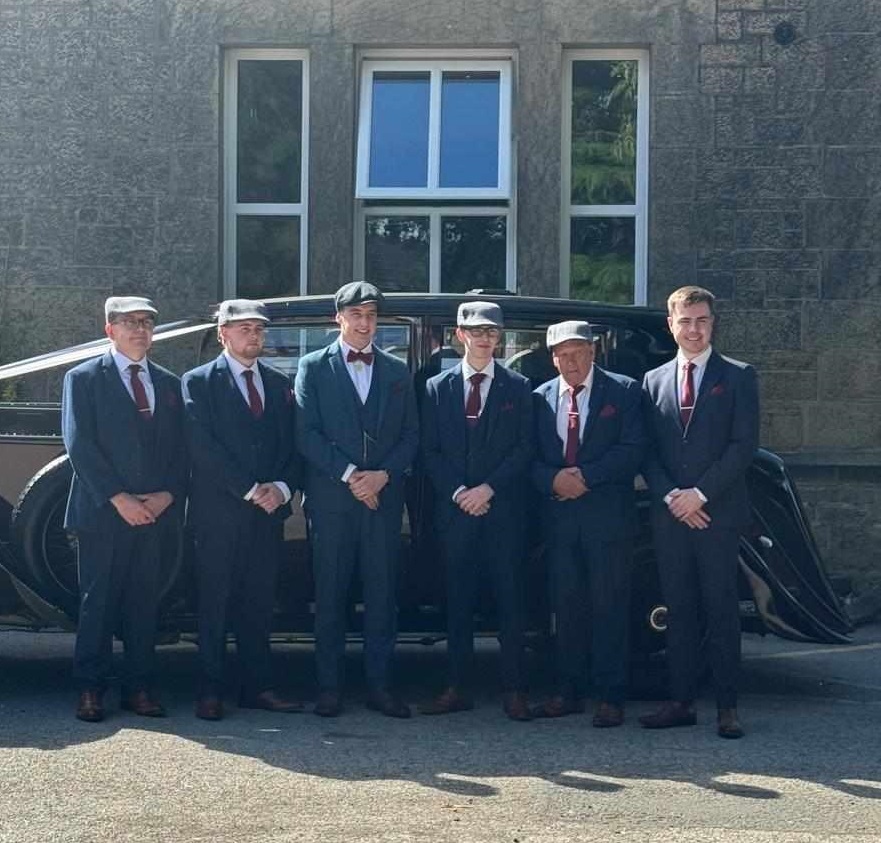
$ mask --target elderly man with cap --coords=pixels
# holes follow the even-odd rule
[[[537,716],[556,717],[583,711],[584,673],[589,641],[591,683],[597,703],[593,720],[594,727],[614,727],[623,724],[627,674],[631,541],[636,529],[634,481],[646,444],[641,407],[640,385],[634,380],[605,371],[595,364],[595,338],[588,322],[570,321],[548,326],[546,343],[560,376],[540,386],[534,393],[537,452],[532,470],[533,480],[543,499],[543,521],[550,578],[551,607],[556,619],[556,694],[532,712]]]
[[[418,446],[418,423],[412,379],[405,363],[373,345],[383,301],[382,293],[370,283],[352,282],[337,290],[335,301],[339,338],[327,347],[304,356],[298,368],[295,387],[298,410],[298,445],[306,461],[304,504],[312,546],[316,599],[316,656],[319,691],[314,713],[326,717],[338,716],[342,709],[342,690],[348,594],[353,571],[358,564],[363,587],[365,671],[369,688],[367,707],[392,717],[410,717],[410,709],[391,690],[391,666],[396,637],[396,579],[404,498],[404,481]]]
[[[218,312],[218,338],[224,350],[216,359],[183,375],[183,393],[192,471],[188,519],[194,531],[199,605],[198,618],[201,685],[196,704],[196,716],[213,721],[223,717],[223,669],[228,624],[235,630],[241,677],[239,706],[285,713],[303,710],[301,703],[283,699],[274,691],[269,640],[275,596],[277,571],[283,544],[283,523],[290,510],[291,495],[300,486],[300,462],[295,446],[295,408],[290,380],[285,374],[259,361],[269,320],[263,303],[241,299],[221,302]]]
[[[105,355],[78,365],[65,375],[62,402],[62,434],[74,472],[64,526],[77,537],[80,605],[73,671],[80,688],[76,717],[94,723],[104,718],[103,698],[112,667],[113,632],[120,629],[124,645],[124,682],[121,694],[121,706],[141,716],[162,717],[166,712],[151,691],[162,541],[168,530],[180,530],[186,475],[179,378],[146,358],[151,345],[157,310],[149,299],[132,296],[108,298],[105,303],[105,332],[112,345]]]
[[[494,589],[500,634],[504,711],[512,720],[531,720],[525,692],[523,657],[523,619],[521,569],[524,540],[524,491],[533,451],[532,398],[529,380],[494,363],[493,356],[503,332],[503,314],[498,304],[476,301],[459,305],[456,336],[466,349],[462,363],[428,380],[422,415],[422,451],[425,470],[435,490],[435,519],[446,575],[449,685],[434,701],[420,709],[425,714],[444,714],[474,708],[468,691],[473,650],[473,621],[481,575],[487,576]]]

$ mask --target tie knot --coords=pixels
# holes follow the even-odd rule
[[[486,379],[487,375],[481,372],[479,372],[471,375],[469,378],[470,383],[478,386]]]
[[[367,365],[372,365],[374,357],[373,352],[356,351],[353,349],[349,349],[346,359],[348,363],[357,362],[362,362]]]
[[[245,369],[242,371],[242,375],[247,381],[252,382],[254,374],[253,370],[249,369]]]
[[[686,373],[687,374],[695,368],[695,364],[691,361],[687,361],[683,364],[683,368]]]
[[[128,369],[133,377],[137,376],[141,373],[142,369],[140,364],[133,363],[128,366]]]
[[[572,399],[576,398],[584,389],[584,384],[580,384],[569,388],[570,395]]]

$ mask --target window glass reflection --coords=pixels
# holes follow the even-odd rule
[[[448,216],[442,218],[441,271],[441,291],[449,293],[462,293],[474,288],[504,289],[506,285],[507,221],[505,216]]]
[[[428,216],[391,216],[383,217],[369,216],[366,220],[365,245],[365,277],[387,291],[429,291],[429,260],[430,222]]]
[[[373,76],[369,178],[370,187],[425,187],[427,183],[430,94],[430,74],[426,72],[377,72]]]
[[[633,304],[635,269],[635,219],[631,217],[582,217],[571,219],[570,296],[577,299],[586,299],[609,303]]]
[[[483,73],[473,72],[462,73],[444,72],[442,81],[441,108],[440,187],[496,187],[498,183],[500,74],[496,72]]]
[[[299,294],[300,230],[300,221],[298,217],[267,216],[239,216],[237,220],[237,296],[259,299],[288,295]]]

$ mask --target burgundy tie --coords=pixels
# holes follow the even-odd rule
[[[246,383],[249,407],[252,415],[255,419],[260,419],[263,414],[263,403],[253,380],[254,374],[252,370],[245,369],[242,373]]]
[[[350,349],[345,360],[349,363],[360,361],[367,365],[372,365],[374,354],[370,352],[357,351]]]
[[[474,427],[478,424],[481,406],[480,386],[484,379],[487,377],[485,373],[476,373],[469,376],[470,388],[465,407],[465,411],[466,421],[469,427]]]
[[[130,364],[128,367],[130,373],[132,390],[137,410],[140,418],[147,419],[152,418],[149,402],[144,384],[140,379],[140,375],[142,370],[141,366],[137,364]]]
[[[693,410],[695,402],[695,396],[693,372],[695,365],[690,360],[683,365],[684,372],[684,376],[681,394],[680,414],[683,427],[687,427],[689,423]]]
[[[570,387],[568,391],[570,397],[570,401],[567,424],[567,435],[565,449],[565,463],[568,467],[577,464],[577,455],[579,447],[580,419],[577,398],[578,394],[584,389],[584,385],[581,384],[575,387]]]

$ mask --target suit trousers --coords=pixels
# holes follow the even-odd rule
[[[620,705],[626,700],[628,672],[632,548],[630,539],[603,539],[581,516],[578,500],[551,504],[555,511],[548,534],[547,551],[550,579],[551,608],[555,616],[556,642],[556,674],[560,693],[577,696],[583,693],[586,673],[586,655],[590,653],[590,678],[593,692],[599,700]]]
[[[269,637],[275,600],[277,571],[283,542],[283,522],[269,516],[257,506],[249,504],[250,509],[244,509],[233,519],[225,520],[219,517],[211,529],[199,528],[196,533],[199,650],[202,676],[202,693],[218,693],[222,690],[227,629],[231,628],[235,635],[243,693],[253,696],[273,687]]]
[[[712,671],[717,705],[721,708],[736,707],[741,640],[737,575],[738,563],[739,530],[713,526],[703,530],[692,529],[674,519],[666,511],[654,513],[653,523],[662,591],[668,610],[667,646],[672,698],[689,704],[697,695],[700,676],[702,631],[705,630],[706,654]]]
[[[363,625],[365,674],[371,690],[384,690],[389,686],[393,654],[397,635],[397,571],[400,547],[402,500],[400,494],[390,495],[380,495],[380,508],[374,512],[361,503],[344,511],[315,511],[307,506],[315,585],[315,648],[318,685],[322,691],[340,691],[343,681],[349,591],[355,567],[359,564],[365,613]]]
[[[505,692],[524,690],[524,613],[521,576],[522,530],[516,519],[498,504],[483,516],[471,516],[457,509],[447,523],[437,528],[445,566],[446,581],[448,649],[450,684],[455,687],[467,687],[470,681],[474,649],[474,613],[477,605],[482,575],[488,577],[491,583],[496,604],[501,652],[501,678]]]
[[[164,531],[172,527],[171,521],[161,520],[155,524],[131,527],[120,520],[101,532],[81,531],[77,534],[80,605],[74,656],[74,676],[81,690],[104,690],[112,670],[113,635],[118,631],[124,643],[124,686],[127,693],[148,689],[152,678],[159,592],[161,540]]]

